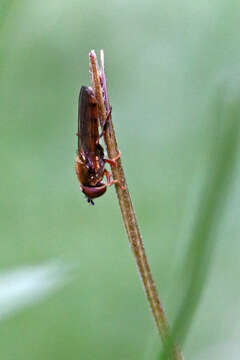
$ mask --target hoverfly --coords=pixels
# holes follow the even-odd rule
[[[75,166],[76,172],[81,188],[87,199],[88,203],[94,205],[93,199],[103,195],[106,191],[108,185],[110,186],[119,180],[111,180],[111,175],[105,168],[106,161],[112,165],[116,165],[116,161],[120,156],[120,151],[116,158],[112,160],[106,159],[104,157],[104,151],[99,142],[100,139],[99,130],[98,107],[96,99],[91,88],[90,87],[82,86],[79,94],[78,115],[78,130],[77,134],[78,138],[78,147]],[[101,181],[105,175],[107,179],[107,185]]]

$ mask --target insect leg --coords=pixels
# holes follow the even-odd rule
[[[110,105],[110,108],[107,113],[105,121],[103,127],[103,129],[99,137],[100,138],[103,136],[106,131],[107,127],[109,124],[110,117],[112,112],[112,108]]]
[[[118,184],[121,188],[122,190],[126,190],[126,187],[122,185],[120,181],[118,180],[111,180],[112,176],[111,172],[110,174],[105,168],[104,172],[104,176],[105,175],[107,180],[107,184],[108,186],[112,186],[114,184]]]
[[[116,166],[116,161],[121,157],[121,153],[119,149],[118,152],[118,153],[116,157],[112,159],[104,159],[105,161],[106,162],[112,166]]]

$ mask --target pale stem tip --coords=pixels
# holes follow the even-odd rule
[[[94,49],[89,52],[89,57],[93,57],[96,58],[96,53]]]

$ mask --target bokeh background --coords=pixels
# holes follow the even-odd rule
[[[183,333],[185,359],[239,359],[240,354],[239,219],[239,189],[240,171],[237,158],[239,152],[236,145],[223,159],[218,173],[216,159],[222,159],[221,151],[236,141],[227,135],[230,123],[235,127],[239,120],[240,82],[240,50],[239,46],[240,8],[238,1],[217,0],[200,2],[171,0],[166,2],[141,0],[121,1],[34,0],[0,1],[0,161],[1,167],[0,206],[0,353],[3,360],[77,359],[90,360],[94,359],[143,360],[160,358],[161,345],[147,304],[123,227],[113,187],[92,207],[87,204],[80,190],[74,171],[74,161],[76,149],[77,103],[80,86],[89,84],[88,51],[105,49],[105,63],[114,122],[127,178],[154,277],[171,326],[180,313],[187,322],[187,329],[180,329],[179,339]],[[188,306],[181,306],[187,292]],[[216,197],[208,195],[216,190]],[[226,177],[227,183],[220,183]]]

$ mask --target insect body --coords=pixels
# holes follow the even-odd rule
[[[106,173],[105,166],[104,152],[102,147],[99,143],[99,133],[98,112],[97,103],[91,88],[83,86],[80,91],[79,99],[78,118],[78,148],[76,160],[76,173],[81,185],[82,190],[86,197],[89,203],[94,204],[92,199],[99,197],[105,193],[107,188],[106,184],[102,183],[102,179]]]

